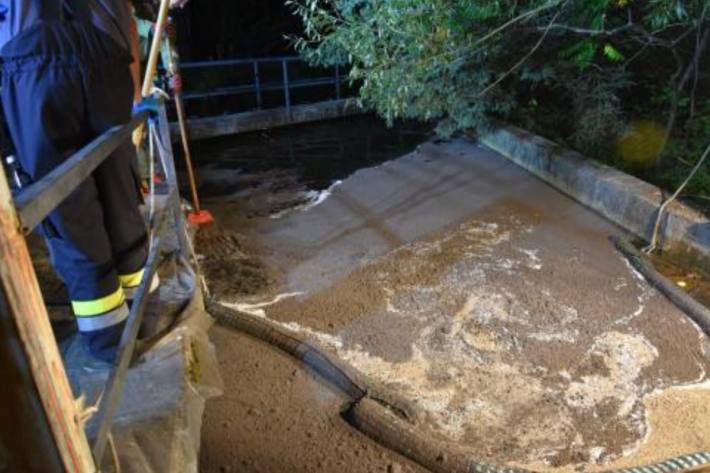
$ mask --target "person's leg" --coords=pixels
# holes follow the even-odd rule
[[[140,177],[137,166],[136,149],[130,141],[126,141],[98,168],[94,174],[104,212],[104,222],[110,240],[117,271],[126,296],[130,300],[133,296],[141,280],[147,256],[147,230],[139,207],[142,202],[140,187]],[[107,63],[91,71],[91,79],[87,87],[90,99],[89,120],[93,131],[99,133],[115,125],[127,122],[131,117],[133,93],[133,84],[127,64],[118,61],[114,63]]]
[[[114,268],[112,245],[104,224],[105,218],[96,182],[91,176],[51,213],[42,226],[54,267],[67,286],[79,327],[92,355],[110,362],[113,358],[128,312],[123,291]],[[82,75],[76,67],[38,65],[21,69],[7,61],[4,68],[2,98],[9,129],[16,146],[18,157],[25,171],[35,180],[40,179],[90,140],[85,111],[87,106],[82,87]]]

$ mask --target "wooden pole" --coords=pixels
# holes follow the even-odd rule
[[[175,44],[173,35],[168,34],[169,62],[168,66],[174,80],[174,86],[173,90],[176,109],[180,131],[184,157],[185,159],[192,199],[193,206],[193,210],[188,216],[188,221],[194,224],[201,225],[208,225],[213,223],[214,219],[209,211],[202,210],[197,189],[196,180],[189,143],[184,104],[182,97],[182,79],[179,64],[179,55]],[[174,29],[172,33],[176,33]],[[169,132],[166,127],[166,132]]]
[[[159,12],[155,26],[155,28],[145,72],[141,92],[142,96],[146,97],[151,94],[153,87],[153,83],[157,67],[157,64],[160,53],[162,39],[169,12],[170,0],[161,0]],[[142,139],[144,126],[140,126],[133,132],[133,142],[137,147]]]
[[[150,95],[152,91],[154,78],[157,67],[157,62],[160,54],[161,44],[168,17],[170,0],[161,0],[160,8],[157,20],[155,24],[155,29],[142,86],[142,94],[144,97]]]
[[[198,213],[201,212],[200,202],[197,190],[191,155],[185,121],[185,115],[182,97],[182,93],[176,91],[174,94],[176,108],[181,135],[182,145],[187,168],[189,181],[193,204],[194,211]]]
[[[4,438],[9,430],[17,434],[8,443],[17,442],[23,429],[33,430],[29,425],[9,424],[5,422],[23,412],[28,415],[22,422],[39,424],[34,426],[37,435],[51,434],[51,436],[29,438],[25,450],[7,452],[18,465],[27,460],[40,469],[28,471],[55,471],[45,469],[40,465],[61,464],[63,470],[72,473],[88,473],[97,471],[93,460],[59,351],[50,324],[26,242],[22,233],[4,171],[0,165],[0,318],[3,352],[2,361],[12,365],[0,367],[2,399],[25,395],[26,399],[22,404],[3,404],[1,429]],[[36,451],[39,445],[45,445],[44,451]]]
[[[182,80],[179,65],[179,57],[172,37],[168,34],[169,58],[170,64],[168,65],[172,76],[177,80],[177,84],[174,88],[173,92],[181,137],[181,142],[187,169],[194,211],[197,213],[201,212],[201,208],[198,194],[189,143],[184,104],[182,97]]]

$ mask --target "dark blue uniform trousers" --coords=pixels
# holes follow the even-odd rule
[[[2,98],[8,126],[22,167],[34,181],[39,179],[110,127],[127,122],[131,117],[133,88],[129,67],[131,56],[110,38],[91,26],[72,22],[53,21],[43,22],[13,39],[2,50],[3,63]],[[111,362],[128,312],[120,278],[138,281],[147,256],[147,233],[139,207],[141,201],[134,146],[127,140],[43,222],[41,229],[48,246],[53,266],[67,286],[79,327],[93,355]]]

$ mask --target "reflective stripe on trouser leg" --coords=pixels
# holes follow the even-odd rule
[[[119,275],[119,279],[124,291],[125,296],[129,301],[134,299],[138,288],[142,280],[145,270],[142,269],[134,273],[123,275]],[[160,281],[158,274],[155,273],[151,281],[148,293],[152,293],[158,288]]]
[[[123,288],[136,288],[140,283],[142,279],[145,269],[141,269],[131,274],[118,275],[120,283]]]
[[[72,305],[77,321],[78,327],[81,332],[89,332],[103,329],[120,324],[128,317],[128,309],[125,300],[123,289],[119,287],[119,289],[107,296],[98,299],[87,301],[72,301]]]

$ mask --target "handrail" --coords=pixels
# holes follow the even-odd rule
[[[164,240],[163,235],[165,231],[169,210],[169,206],[161,210],[157,218],[151,240],[151,246],[141,282],[139,286],[122,335],[114,366],[107,381],[97,414],[98,424],[96,438],[92,447],[92,451],[97,463],[104,456],[111,424],[119,403],[129,365],[134,352],[137,337],[146,307],[150,285],[157,268],[161,245]],[[177,197],[177,190],[173,189],[169,195],[168,203]]]
[[[181,62],[180,66],[182,70],[189,69],[222,66],[237,65],[257,63],[279,62],[288,61],[286,62],[299,61],[304,61],[300,56],[281,56],[279,57],[242,58],[234,59],[199,61]]]
[[[189,92],[183,93],[183,100],[196,99],[229,95],[235,95],[240,93],[251,92],[256,90],[255,84],[244,84],[246,85],[231,86],[218,88],[214,88],[207,92]],[[337,84],[336,79],[328,77],[318,78],[293,81],[289,83],[290,89],[310,87],[324,85],[333,85]],[[259,91],[268,91],[283,90],[283,84],[272,83],[270,84],[260,84]]]
[[[347,81],[347,75],[342,75],[339,66],[335,66],[332,74],[326,77],[319,77],[306,79],[290,80],[289,64],[295,62],[306,62],[303,58],[296,56],[282,56],[278,57],[249,58],[187,62],[181,64],[181,69],[202,69],[227,66],[252,65],[252,74],[253,80],[251,84],[237,85],[213,88],[208,91],[196,91],[183,93],[183,99],[191,100],[247,93],[254,93],[256,100],[256,110],[262,110],[262,92],[267,91],[283,90],[283,105],[290,114],[292,103],[291,89],[334,85],[336,100],[341,99],[342,84]],[[270,82],[263,83],[259,66],[266,63],[281,63],[281,83]]]
[[[96,465],[100,464],[106,449],[108,436],[121,396],[128,368],[133,357],[137,336],[147,301],[150,284],[156,271],[167,222],[172,218],[178,237],[179,246],[182,257],[186,258],[189,250],[184,229],[184,224],[169,134],[169,125],[164,103],[161,99],[157,121],[151,124],[157,127],[159,152],[164,153],[162,157],[169,188],[167,204],[159,213],[152,224],[149,254],[142,278],[121,338],[117,354],[98,408],[96,437],[92,446],[92,452]],[[28,233],[38,225],[126,140],[130,140],[131,133],[145,122],[149,115],[146,110],[133,116],[128,123],[112,127],[85,146],[43,178],[25,188],[14,198],[14,205],[24,233]]]
[[[115,126],[103,133],[41,179],[31,184],[15,197],[15,206],[20,218],[24,233],[28,234],[43,220],[67,197],[123,142],[129,137],[132,131],[145,121],[149,112],[142,112],[132,117],[130,122],[124,125]]]
[[[188,255],[188,251],[177,181],[170,139],[168,117],[162,100],[156,121],[152,122],[152,126],[157,126],[157,136],[159,141],[155,147],[161,154],[169,190],[166,206],[161,209],[152,225],[149,253],[142,278],[131,308],[121,339],[116,359],[99,406],[97,434],[92,449],[93,454],[97,461],[104,456],[111,425],[120,400],[127,371],[133,356],[137,337],[149,295],[149,288],[155,274],[162,245],[165,240],[164,236],[167,221],[172,216],[181,254],[185,260]]]

